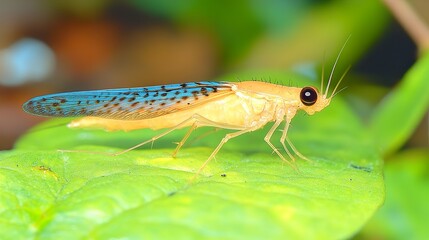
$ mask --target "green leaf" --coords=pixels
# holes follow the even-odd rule
[[[429,210],[427,201],[429,198],[429,153],[428,149],[416,149],[406,151],[397,155],[386,164],[385,172],[386,186],[386,201],[384,205],[370,221],[361,234],[366,239],[426,239],[429,235],[429,230],[427,226],[427,218],[429,215]]]
[[[429,96],[428,92],[429,86],[429,53],[419,59],[415,64],[406,74],[399,85],[383,100],[375,110],[370,125],[370,130],[377,142],[382,153],[386,155],[394,152],[400,148],[407,140],[413,132],[429,108]]]
[[[47,123],[24,136],[17,142],[15,150],[0,153],[0,235],[10,238],[38,238],[49,239],[90,238],[209,239],[306,239],[310,238],[327,239],[347,238],[357,232],[380,206],[384,198],[384,186],[382,174],[382,162],[370,138],[356,117],[340,97],[336,97],[327,109],[312,116],[300,114],[293,119],[289,136],[299,150],[313,162],[297,159],[298,171],[294,170],[273,154],[263,139],[269,127],[231,140],[225,146],[194,181],[195,173],[227,131],[222,130],[205,134],[205,129],[195,134],[194,144],[188,144],[179,153],[177,158],[170,157],[175,147],[172,143],[180,140],[187,129],[175,132],[155,142],[153,148],[147,147],[114,157],[100,154],[59,152],[56,149],[74,149],[104,152],[116,152],[152,137],[155,133],[149,129],[129,133],[71,129],[58,125],[58,119]],[[274,74],[277,78],[289,80],[294,75],[284,74]],[[273,137],[273,143],[279,147],[278,139],[281,133],[277,132]],[[293,81],[299,85],[308,84],[301,81]]]

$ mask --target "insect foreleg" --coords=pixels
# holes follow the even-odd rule
[[[274,132],[278,127],[281,124],[282,120],[280,119],[276,121],[275,122],[264,138],[265,141],[273,150],[282,160],[290,165],[294,168],[296,167],[292,165],[291,162],[284,158],[284,157],[278,150],[270,141],[271,138]],[[289,156],[291,155],[287,148],[285,149]]]
[[[305,160],[310,161],[309,159],[300,153],[292,143],[287,136],[287,133],[290,125],[291,119],[290,117],[286,117],[285,120],[285,126],[283,130],[282,135],[280,139],[280,141],[283,147],[287,153],[290,158],[295,162],[296,160],[295,158],[290,152],[285,144],[285,140],[291,148],[293,152],[301,158]]]
[[[280,141],[285,151],[294,163],[296,161],[295,157],[291,154],[289,150],[285,144],[285,140],[287,136],[287,134],[290,124],[291,118],[286,117],[285,120],[285,126],[282,132],[282,137],[281,135]]]
[[[294,153],[302,159],[310,162],[312,161],[306,157],[298,151],[296,147],[292,143],[288,137],[286,137],[286,140],[289,145]]]

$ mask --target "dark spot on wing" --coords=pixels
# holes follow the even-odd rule
[[[208,88],[202,87],[201,89],[201,93],[205,96],[209,96],[207,89]]]

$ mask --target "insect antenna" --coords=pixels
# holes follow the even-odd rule
[[[324,80],[325,64],[325,55],[324,53],[322,67],[321,82],[321,86],[320,88],[321,94],[323,97],[323,90]]]
[[[331,96],[331,98],[335,97],[335,96],[344,90],[347,89],[347,86],[346,86],[342,88],[336,92]]]
[[[349,36],[346,40],[346,41],[343,45],[338,55],[337,56],[332,69],[329,77],[327,87],[326,85],[325,98],[328,95],[329,87],[331,83],[333,76],[335,70],[340,57],[345,47],[351,36]],[[343,78],[345,74],[340,78],[342,79]],[[344,72],[347,73],[347,72],[348,71]],[[338,84],[337,85],[338,87]]]
[[[333,90],[332,94],[331,94],[330,98],[334,97],[334,96],[346,88],[347,87],[345,87],[341,89],[337,92],[336,91],[338,87],[346,75],[349,71],[351,67],[352,66],[348,66],[344,73],[342,75],[340,79]]]

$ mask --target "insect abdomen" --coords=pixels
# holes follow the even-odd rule
[[[138,120],[122,120],[106,119],[95,117],[85,117],[81,119],[73,121],[69,126],[72,127],[92,127],[101,128],[112,131],[117,130],[122,130],[127,131],[146,128],[155,129],[153,130],[173,127],[197,114],[213,122],[222,123],[227,129],[243,129],[249,126],[255,121],[259,121],[261,116],[262,107],[255,108],[255,103],[251,102],[236,95],[232,94],[223,98],[218,99],[187,110],[176,112],[153,118]],[[194,121],[189,121],[187,124],[182,126],[183,127],[192,125]],[[261,104],[259,101],[257,104]]]

